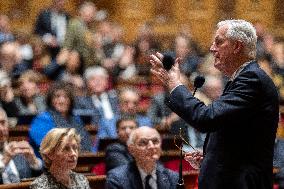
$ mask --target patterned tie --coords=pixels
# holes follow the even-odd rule
[[[152,189],[152,187],[151,187],[149,182],[152,176],[151,175],[147,175],[145,179],[145,189]]]

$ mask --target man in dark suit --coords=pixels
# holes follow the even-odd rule
[[[210,49],[215,58],[214,66],[227,76],[231,78],[220,97],[207,106],[202,102],[192,96],[191,92],[186,89],[181,83],[179,77],[180,72],[179,67],[179,58],[168,72],[162,67],[162,54],[151,55],[152,73],[158,77],[168,88],[170,92],[170,96],[167,102],[171,109],[196,129],[207,134],[203,151],[203,160],[201,164],[199,179],[199,189],[267,189],[272,188],[272,171],[273,149],[278,121],[279,111],[278,93],[272,81],[258,65],[254,60],[256,52],[256,43],[257,37],[254,27],[249,23],[243,20],[227,20],[218,23],[214,41]],[[189,153],[186,159],[193,160],[202,160],[201,156],[193,156]]]
[[[52,6],[50,8],[42,10],[39,14],[36,21],[34,31],[34,33],[38,35],[42,38],[44,42],[49,48],[53,57],[57,54],[64,41],[66,32],[66,30],[69,18],[69,14],[64,11],[64,8],[65,0],[53,0]]]
[[[27,141],[23,141],[17,142],[16,141],[8,142],[8,135],[9,137],[8,128],[8,121],[7,116],[4,110],[0,107],[0,184],[16,183],[20,182],[20,179],[33,177],[35,176],[39,176],[42,170],[42,164],[41,160],[36,157],[34,152],[32,148]]]
[[[97,125],[99,124],[100,120],[104,119],[109,120],[114,119],[115,115],[119,114],[119,107],[118,98],[116,90],[108,90],[108,81],[109,76],[106,69],[102,67],[98,66],[93,66],[86,69],[84,74],[84,78],[85,78],[88,91],[88,95],[83,97],[78,97],[76,100],[75,109],[75,113],[79,115],[86,114],[92,115],[92,124]],[[108,133],[110,135],[106,137],[111,137],[116,136],[116,132],[114,128],[113,134]]]
[[[138,127],[138,124],[135,119],[129,117],[125,117],[120,119],[116,122],[117,133],[118,137],[118,141],[119,142],[108,145],[106,149],[106,155],[105,159],[106,167],[106,171],[108,171],[112,169],[121,165],[124,165],[134,160],[133,159],[133,158],[131,154],[130,154],[126,145],[126,143],[128,139],[130,134],[134,129]]]
[[[146,126],[143,126],[138,128],[131,132],[128,142],[127,141],[128,148],[135,160],[132,162],[125,165],[120,166],[109,171],[107,175],[106,182],[106,189],[171,189],[175,188],[178,181],[178,174],[170,170],[163,167],[158,161],[162,152],[161,147],[161,138],[157,130]]]

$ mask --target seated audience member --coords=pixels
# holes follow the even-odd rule
[[[0,15],[0,45],[6,42],[10,42],[15,40],[15,38],[11,31],[10,22],[10,20],[7,15],[1,14]]]
[[[118,114],[119,109],[118,104],[118,99],[117,94],[115,90],[108,90],[108,80],[109,76],[107,72],[103,67],[97,66],[93,66],[86,69],[84,75],[86,82],[88,92],[88,96],[80,97],[76,100],[75,108],[78,115],[88,114],[92,115],[92,124],[98,125],[100,120],[103,119],[109,120],[114,118],[115,115]]]
[[[140,96],[137,90],[133,89],[135,88],[126,88],[122,89],[119,95],[119,103],[121,116],[127,116],[132,117],[137,121],[139,126],[148,126],[152,127],[151,119],[147,116],[143,115],[138,112],[138,105],[140,100]]]
[[[18,115],[18,109],[16,105],[14,95],[14,91],[11,85],[11,79],[5,71],[0,70],[0,105],[5,111],[6,112],[8,117],[17,117]]]
[[[181,59],[180,69],[182,73],[188,76],[197,71],[197,69],[200,63],[201,58],[198,56],[194,49],[194,43],[190,37],[186,34],[180,33],[175,37],[174,50],[175,48],[174,52],[172,52],[168,53],[174,57],[180,57]]]
[[[81,143],[82,148],[80,149],[83,151],[91,151],[92,147],[92,142],[89,134],[86,130],[80,118],[72,114],[74,99],[72,92],[68,85],[65,83],[55,83],[49,90],[46,99],[47,111],[43,112],[35,117],[31,124],[30,130],[29,132],[30,142],[36,151],[38,151],[41,142],[44,137],[51,129],[56,128],[75,128],[82,138]]]
[[[69,50],[74,49],[79,52],[80,55],[83,59],[85,69],[86,68],[94,65],[98,65],[100,62],[100,57],[97,56],[96,40],[94,28],[95,14],[96,16],[97,9],[94,3],[90,1],[84,1],[78,8],[78,17],[71,19],[68,23],[65,38],[63,45],[63,48]]]
[[[41,160],[37,158],[32,148],[27,141],[17,141],[8,142],[9,133],[8,128],[8,122],[6,113],[1,107],[0,109],[0,166],[0,184],[16,183],[20,182],[21,179],[26,178],[37,176],[41,173],[42,169],[42,164]]]
[[[89,189],[90,187],[87,179],[84,175],[73,172],[72,169],[76,168],[78,158],[80,142],[80,137],[73,128],[55,128],[50,130],[43,140],[40,147],[40,152],[42,157],[45,164],[46,170],[42,175],[34,180],[31,185],[31,189],[61,189],[65,188],[82,189]]]
[[[24,60],[21,54],[20,44],[17,42],[6,42],[0,46],[0,65],[2,70],[6,72],[9,76],[10,78],[15,79],[19,78],[20,75],[31,67],[31,65],[29,61]]]
[[[134,158],[136,160],[125,165],[120,166],[109,171],[107,175],[106,182],[106,189],[113,189],[117,188],[124,189],[130,189],[139,187],[144,188],[172,189],[175,188],[178,181],[178,174],[174,172],[163,167],[158,161],[160,157],[162,151],[161,146],[161,137],[155,129],[148,127],[143,126],[132,131],[129,138],[127,143],[129,152]]]
[[[83,65],[82,60],[77,50],[71,50],[69,51],[65,49],[64,49],[59,52],[59,53],[56,58],[51,61],[43,70],[44,74],[48,76],[48,78],[54,80],[59,81],[61,80],[71,82],[68,80],[72,79],[72,77],[76,76],[80,75],[79,76],[83,75]]]
[[[134,119],[135,119],[138,124],[139,128],[141,126],[147,126],[152,127],[152,124],[150,118],[144,115],[139,114],[138,109],[138,105],[140,98],[140,97],[137,91],[133,88],[124,88],[120,91],[119,96],[119,102],[120,114],[116,114],[113,119],[104,119],[100,120],[99,126],[98,133],[99,138],[104,138],[108,137],[113,138],[117,138],[116,127],[116,122],[119,117],[130,117]]]
[[[279,189],[284,189],[284,139],[282,139],[278,138],[275,144],[274,152],[273,165],[277,170],[275,176],[275,183],[276,181],[279,185]]]
[[[39,89],[37,85],[40,79],[40,75],[35,72],[31,70],[24,72],[20,77],[18,81],[18,87],[19,91],[18,96],[15,97],[15,102],[17,107],[19,111],[18,115],[34,115],[39,113],[45,111],[46,108],[45,99],[42,95],[39,94]]]
[[[45,9],[42,10],[37,17],[36,20],[34,28],[34,33],[40,36],[49,50],[53,57],[57,54],[64,41],[67,27],[69,18],[69,14],[65,12],[64,8],[65,0],[52,0],[51,6],[49,8]]]
[[[116,125],[118,138],[118,143],[114,143],[109,145],[106,149],[106,157],[105,161],[106,165],[106,171],[108,171],[112,169],[121,165],[124,165],[132,161],[133,161],[133,157],[130,154],[127,148],[126,143],[129,137],[129,136],[133,129],[137,128],[138,124],[137,123],[134,119],[130,118],[122,118],[117,121]]]

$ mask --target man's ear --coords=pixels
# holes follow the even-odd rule
[[[244,47],[243,42],[239,41],[236,41],[234,45],[234,54],[237,54],[242,51]]]
[[[128,145],[128,149],[129,153],[133,156],[135,152],[135,146],[134,148],[133,144],[129,144],[131,145]]]

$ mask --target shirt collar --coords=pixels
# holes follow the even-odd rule
[[[148,175],[144,170],[139,167],[138,168],[143,184],[145,180],[147,175]],[[156,169],[156,165],[153,170],[150,175],[151,175],[154,180],[156,181],[157,180]]]
[[[245,67],[246,66],[251,62],[249,61],[250,62],[246,62],[239,67],[232,75],[230,78],[230,81],[233,81],[240,73]]]

